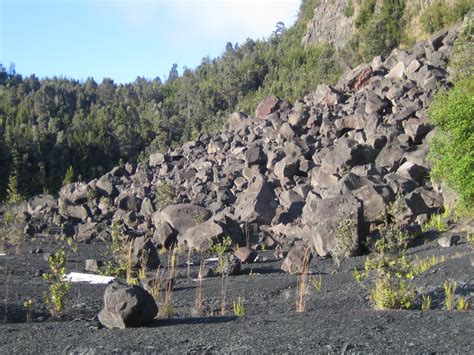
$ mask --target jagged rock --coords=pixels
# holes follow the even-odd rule
[[[457,244],[459,242],[460,238],[460,236],[456,234],[452,234],[445,236],[438,239],[437,241],[440,246],[444,248],[447,248]]]
[[[277,205],[275,200],[276,198],[271,185],[261,176],[255,176],[249,183],[247,190],[237,199],[235,207],[235,214],[241,221],[249,223],[270,224],[275,214]]]
[[[308,96],[308,100],[310,100],[314,105],[321,104],[330,105],[334,105],[340,102],[342,98],[342,94],[339,91],[332,87],[327,85],[318,85],[315,91]]]
[[[155,224],[155,230],[152,238],[152,242],[156,244],[159,247],[164,247],[168,249],[172,247],[172,245],[176,242],[177,232],[166,222],[158,222],[158,224]]]
[[[297,173],[299,166],[299,161],[293,157],[291,156],[286,156],[285,158],[276,163],[273,171],[276,176],[279,180],[283,182],[287,180],[288,179],[292,179],[295,174]]]
[[[266,118],[266,117],[280,108],[288,104],[276,96],[275,95],[271,95],[262,100],[257,106],[255,116],[258,118]]]
[[[82,222],[86,222],[86,221],[89,216],[89,212],[87,208],[83,205],[79,205],[81,206],[67,206],[66,209],[67,216],[77,223]]]
[[[330,172],[337,173],[349,169],[354,166],[367,164],[373,162],[377,155],[377,151],[371,147],[358,144],[354,139],[341,139],[335,146],[333,150],[324,157],[322,163],[326,172]]]
[[[261,146],[253,144],[246,150],[245,155],[245,159],[246,163],[248,166],[257,165],[263,165],[265,162],[265,155],[263,151]]]
[[[362,202],[362,206],[364,218],[365,223],[374,223],[383,219],[383,214],[386,210],[387,206],[393,199],[394,195],[392,191],[388,186],[384,185],[369,185],[359,188],[352,193]]]
[[[87,184],[83,183],[73,183],[68,185],[61,188],[59,195],[61,200],[69,204],[75,205],[79,204],[86,203],[88,199],[87,192]]]
[[[389,79],[397,79],[401,80],[404,79],[405,75],[406,68],[405,63],[401,61],[396,64],[385,77]]]
[[[163,221],[168,223],[173,229],[177,230],[180,235],[184,235],[187,230],[207,220],[211,217],[211,212],[207,209],[203,207],[191,204],[182,203],[184,204],[176,204],[167,206],[162,210],[154,213],[152,219],[155,226],[159,225]]]
[[[224,236],[224,231],[222,227],[212,219],[209,220],[188,229],[184,235],[178,237],[179,244],[186,243],[188,248],[190,248],[201,251],[206,251],[214,244],[218,242],[220,238]]]
[[[298,242],[291,247],[282,264],[281,269],[282,270],[291,274],[299,274],[303,272],[305,263],[310,264],[312,257],[312,253],[306,244],[302,242]]]
[[[347,90],[352,91],[358,91],[362,88],[368,85],[370,77],[372,76],[373,71],[371,66],[366,64],[361,64],[347,74],[344,78],[346,85]]]
[[[100,272],[100,268],[103,266],[103,262],[99,260],[93,259],[86,259],[85,264],[85,271],[96,273]]]
[[[253,263],[256,261],[258,254],[257,252],[248,247],[239,247],[234,253],[235,257],[240,260],[241,263]]]
[[[150,239],[146,236],[141,236],[133,239],[132,248],[131,262],[131,266],[134,268],[144,267],[148,270],[152,270],[157,269],[160,265],[160,261],[158,256],[156,247],[155,247]],[[144,266],[143,262],[147,263]]]
[[[323,256],[329,255],[336,245],[336,232],[340,227],[342,221],[350,221],[353,235],[359,240],[361,236],[359,234],[363,221],[362,207],[360,202],[351,194],[324,199],[320,199],[315,195],[311,193],[307,196],[305,207],[303,208],[302,221],[307,228],[303,234],[303,238],[313,249],[318,255]]]
[[[247,125],[247,115],[244,114],[240,112],[233,112],[227,119],[227,126],[230,131],[237,131],[241,129]]]
[[[116,197],[117,191],[114,186],[114,183],[109,175],[105,175],[98,179],[96,183],[96,187],[99,193],[103,196],[104,196],[112,198]]]
[[[76,242],[81,242],[88,243],[97,235],[99,231],[97,223],[93,222],[89,223],[78,224],[78,231],[75,237]]]
[[[47,208],[56,208],[58,207],[58,203],[56,199],[52,196],[47,194],[42,194],[32,197],[28,202],[28,206],[27,204],[29,214],[34,215],[41,212],[43,210]]]
[[[128,327],[137,327],[150,322],[154,319],[158,312],[158,308],[154,299],[146,290],[138,286],[131,286],[115,282],[106,288],[104,296],[104,306],[98,316],[100,322],[108,328],[117,328],[124,329]]]
[[[440,30],[430,37],[428,42],[432,49],[432,50],[436,51],[437,50],[441,47],[443,43],[443,39],[445,38],[448,33],[449,32],[445,29],[441,29],[443,30]]]
[[[418,165],[411,162],[407,161],[400,166],[396,172],[398,176],[401,176],[415,181],[419,184],[421,185],[422,184],[424,179],[428,177],[428,171],[425,167],[421,166]]]
[[[154,153],[149,156],[149,166],[152,167],[158,167],[166,163],[166,158],[164,154],[160,153]]]

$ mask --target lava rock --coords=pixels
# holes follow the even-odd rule
[[[142,288],[138,286],[132,286],[117,282],[114,282],[106,288],[104,296],[104,306],[98,316],[100,322],[109,329],[116,328],[124,329],[130,327],[139,327],[152,321],[158,313],[158,308],[152,295]]]

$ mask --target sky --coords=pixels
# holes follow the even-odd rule
[[[227,42],[242,43],[248,38],[257,39],[269,37],[279,20],[288,27],[295,22],[301,0],[0,0],[0,62],[7,68],[13,63],[17,72],[23,75],[34,74],[40,78],[58,76],[82,80],[92,77],[99,82],[105,77],[113,79],[117,83],[133,82],[137,76],[153,79],[159,76],[163,81],[174,63],[178,64],[178,72],[182,72],[183,67],[195,68],[206,55],[215,58],[222,53]]]

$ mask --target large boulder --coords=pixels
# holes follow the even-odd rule
[[[270,224],[275,214],[277,206],[276,197],[274,193],[273,188],[262,176],[257,175],[249,182],[249,186],[243,194],[239,196],[238,200],[236,201],[235,212],[236,217],[245,222],[249,223]]]
[[[255,116],[258,118],[265,118],[272,113],[280,109],[284,108],[288,106],[288,103],[274,95],[272,95],[265,98],[257,105]]]
[[[157,252],[156,248],[148,236],[141,236],[133,239],[131,261],[131,266],[134,268],[144,268],[147,270],[152,270],[157,269],[160,265],[160,261]],[[147,263],[144,266],[143,263]]]
[[[212,214],[208,209],[194,204],[183,203],[181,204],[176,204],[167,206],[163,210],[155,212],[153,215],[152,220],[155,226],[157,226],[163,222],[167,223],[181,235],[185,234],[187,230],[209,219]]]
[[[338,172],[342,172],[349,169],[354,166],[367,164],[373,162],[378,152],[370,146],[362,145],[352,139],[341,139],[334,147],[323,159],[322,164],[327,172],[335,173]]]
[[[303,208],[302,221],[305,226],[302,237],[311,245],[318,255],[325,256],[331,253],[336,246],[336,234],[342,223],[349,221],[352,230],[349,232],[357,238],[354,244],[355,248],[350,252],[355,252],[358,247],[358,242],[361,237],[360,233],[363,222],[362,204],[351,194],[349,194],[325,199],[321,199],[313,193],[309,193],[307,197],[305,207]]]
[[[43,210],[47,208],[56,208],[58,207],[58,203],[56,199],[52,196],[47,194],[42,194],[32,197],[28,202],[28,212],[32,215],[39,213]]]
[[[221,225],[210,219],[202,223],[188,229],[184,236],[179,236],[178,239],[179,244],[186,242],[188,248],[190,248],[201,251],[205,251],[209,249],[214,243],[218,242],[220,238],[224,236],[224,231]]]
[[[282,264],[281,269],[282,270],[291,274],[299,274],[303,272],[306,264],[307,267],[311,261],[312,257],[312,253],[304,242],[298,241],[291,247]]]
[[[117,328],[124,329],[128,327],[137,327],[150,322],[154,319],[158,312],[158,308],[154,299],[146,290],[138,286],[132,286],[123,284],[118,282],[115,282],[106,288],[104,296],[104,306],[98,316],[100,322],[108,328]]]

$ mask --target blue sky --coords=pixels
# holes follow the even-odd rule
[[[40,77],[61,76],[82,80],[93,77],[100,82],[105,76],[122,83],[134,81],[138,75],[151,79],[159,76],[163,79],[167,76],[173,63],[177,63],[180,74],[184,65],[192,69],[199,64],[202,58],[208,55],[213,58],[221,54],[227,42],[242,43],[248,38],[262,38],[270,35],[278,21],[283,21],[288,27],[295,21],[301,0],[102,0],[0,0],[0,63],[7,67],[14,62],[17,72],[23,75],[35,74]]]

